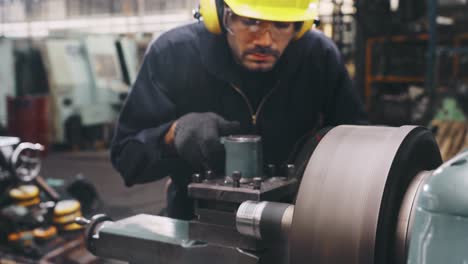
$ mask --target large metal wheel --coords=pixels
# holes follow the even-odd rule
[[[397,239],[397,231],[400,232],[399,237],[406,237],[407,228],[402,228],[399,219],[400,209],[409,186],[419,172],[436,169],[442,162],[437,144],[429,131],[423,128],[406,126],[401,128],[341,126],[331,130],[320,142],[309,161],[304,174],[296,202],[290,237],[290,264],[312,263],[317,264],[388,264],[401,263],[401,248],[405,249],[404,240]]]

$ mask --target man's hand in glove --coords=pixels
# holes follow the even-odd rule
[[[174,146],[180,157],[188,161],[194,168],[203,169],[209,169],[219,171],[224,165],[224,148],[220,141],[220,137],[238,133],[240,129],[240,125],[238,121],[230,122],[224,119],[220,116],[214,113],[190,113],[182,117],[174,123],[168,132],[165,137],[165,144]]]

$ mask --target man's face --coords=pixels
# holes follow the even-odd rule
[[[228,32],[227,39],[236,61],[248,70],[254,72],[267,72],[273,69],[273,68],[282,55],[284,51],[296,34],[294,23],[290,22],[278,22],[257,20],[236,15],[228,7],[225,13],[224,24]]]

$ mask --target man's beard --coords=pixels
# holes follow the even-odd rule
[[[268,72],[272,71],[276,64],[276,63],[270,65],[262,67],[249,67],[249,66],[244,64],[243,67],[247,69],[248,71],[253,72],[260,72],[260,73],[264,72]],[[261,65],[260,64],[262,63],[252,62],[253,63]]]
[[[281,55],[280,52],[279,52],[268,47],[255,47],[255,48],[248,50],[243,53],[242,58],[244,63],[240,63],[248,70],[254,72],[268,72],[272,70],[278,61]],[[266,66],[262,67],[262,64],[266,64],[267,63],[261,61],[257,61],[247,60],[247,56],[252,54],[269,55],[275,58],[275,62],[268,62],[268,66]],[[250,67],[244,62],[249,61],[250,64],[254,64],[258,66],[259,67]]]

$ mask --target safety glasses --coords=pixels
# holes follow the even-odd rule
[[[251,36],[249,37],[262,36],[265,32],[270,31],[272,39],[280,41],[283,40],[289,40],[297,33],[295,29],[295,22],[283,22],[269,21],[254,19],[237,15],[228,7],[225,8],[224,20],[223,22],[226,29],[230,34],[238,36]]]

